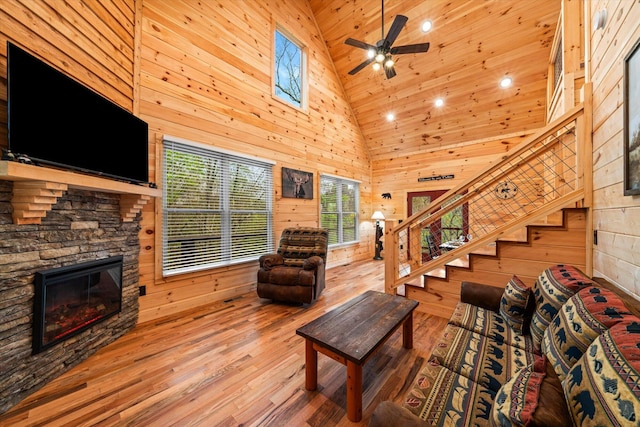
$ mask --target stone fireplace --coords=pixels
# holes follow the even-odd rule
[[[122,222],[120,194],[74,189],[66,191],[39,224],[14,224],[12,217],[12,204],[13,182],[0,180],[0,316],[3,320],[0,326],[0,414],[69,369],[126,333],[136,325],[138,313],[138,297],[139,215],[130,222]],[[65,271],[75,265],[87,266],[113,259],[122,261],[120,266],[98,275],[98,270],[92,271],[82,280],[71,284],[82,296],[74,301],[60,289],[50,290],[55,294],[57,310],[67,310],[64,319],[50,320],[68,328],[63,340],[57,340],[58,333],[46,334],[46,320],[39,323],[45,339],[38,352],[34,352],[34,307],[38,307],[36,296],[36,277],[47,273]],[[94,322],[75,320],[69,323],[65,317],[80,305],[78,299],[91,300],[84,315]],[[95,302],[99,292],[109,303]],[[61,325],[49,326],[49,331],[57,330]],[[119,299],[117,308],[112,304]]]

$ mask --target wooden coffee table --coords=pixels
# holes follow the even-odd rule
[[[413,312],[419,303],[402,297],[374,291],[368,291],[305,325],[297,329],[296,333],[305,338],[306,378],[305,385],[307,390],[315,390],[317,386],[317,351],[322,353],[347,366],[347,416],[350,421],[357,422],[362,419],[362,366],[392,334],[398,328],[403,324],[403,347],[409,349],[413,348]]]

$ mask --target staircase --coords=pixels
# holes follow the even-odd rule
[[[461,282],[466,281],[484,283],[503,288],[515,272],[525,284],[532,286],[541,271],[553,264],[564,263],[573,265],[584,271],[586,267],[587,208],[565,208],[556,215],[559,221],[549,220],[553,223],[526,226],[521,233],[516,233],[509,238],[501,239],[496,242],[447,264],[441,268],[426,273],[419,278],[397,288],[397,293],[420,302],[417,310],[449,319],[459,298]]]
[[[591,266],[589,252],[591,237],[591,112],[583,108],[591,102],[585,101],[536,133],[506,154],[498,157],[479,173],[441,196],[427,207],[399,224],[387,220],[385,239],[385,292],[407,296],[421,302],[418,310],[448,318],[459,299],[461,281],[475,281],[503,287],[515,272],[524,282],[532,285],[540,271],[555,263],[571,263],[589,274]],[[456,218],[457,237],[450,235],[452,218]]]

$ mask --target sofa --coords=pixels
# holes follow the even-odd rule
[[[401,403],[386,401],[377,406],[370,420],[370,426],[525,426],[587,426],[640,425],[640,333],[639,302],[603,281],[592,280],[575,267],[567,265],[553,265],[541,273],[532,287],[527,287],[515,274],[504,288],[468,282],[462,284],[461,297],[443,333],[439,338],[430,357],[417,375]]]

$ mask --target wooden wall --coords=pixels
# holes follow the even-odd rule
[[[287,226],[319,226],[319,174],[324,173],[360,181],[361,243],[330,250],[328,262],[330,267],[373,256],[373,227],[371,223],[371,166],[368,153],[307,2],[286,0],[258,1],[199,1],[129,0],[99,2],[29,0],[2,2],[0,10],[0,145],[6,146],[6,39],[13,41],[149,122],[150,179],[161,185],[160,160],[162,135],[169,135],[274,161],[274,239]],[[161,204],[157,201],[145,206],[141,223],[140,285],[146,285],[147,295],[140,298],[140,323],[213,301],[230,298],[255,288],[257,262],[163,279],[161,272]],[[276,24],[281,25],[307,47],[309,82],[309,105],[306,111],[293,108],[273,97],[271,92],[272,40]],[[314,200],[281,198],[281,167],[297,168],[314,173]]]
[[[150,124],[150,132],[156,136],[153,149],[159,154],[161,147],[158,142],[164,133],[224,149],[249,154],[274,161],[274,229],[276,242],[283,228],[290,226],[319,226],[319,174],[326,173],[361,181],[361,244],[329,251],[328,266],[347,263],[372,256],[373,246],[370,221],[371,173],[368,153],[351,112],[308,4],[297,1],[168,2],[163,0],[143,0],[141,42],[140,113]],[[142,243],[141,282],[147,282],[148,295],[140,299],[142,321],[215,300],[228,298],[254,288],[258,263],[222,268],[202,273],[163,278],[160,269],[160,217],[157,215],[155,234]],[[272,46],[275,25],[280,25],[307,47],[309,86],[309,106],[307,111],[294,108],[273,97],[271,92]],[[314,173],[314,200],[283,198],[281,192],[281,167],[295,168]],[[144,215],[153,218],[153,211],[149,208]]]
[[[593,138],[594,228],[597,232],[597,243],[594,247],[594,275],[602,276],[636,295],[640,295],[640,196],[623,196],[623,59],[640,37],[640,2],[621,0],[615,1],[595,0],[586,3],[589,23],[598,11],[606,8],[608,16],[604,30],[594,31],[591,24],[585,25],[590,46],[589,53],[588,76],[593,83]]]
[[[411,156],[399,157],[373,161],[373,210],[380,210],[386,218],[395,220],[407,218],[407,193],[412,192],[442,190],[451,189],[472,176],[473,173],[487,166],[497,158],[501,153],[505,153],[520,143],[529,133],[524,133],[506,135],[502,138],[462,142],[455,146],[444,149],[435,149]],[[453,179],[419,182],[418,178],[437,176],[455,175]],[[382,199],[382,193],[391,193],[391,199]]]

